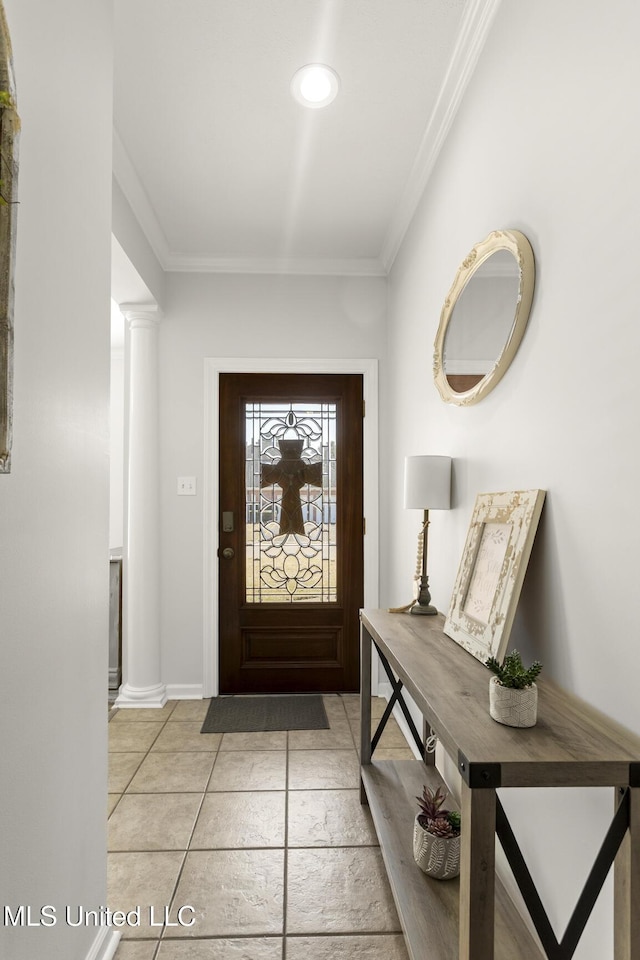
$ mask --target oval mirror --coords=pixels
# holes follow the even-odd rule
[[[486,239],[476,245],[461,264],[443,307],[434,347],[434,382],[443,400],[460,405],[469,405],[478,401],[494,388],[507,370],[520,344],[528,319],[533,295],[535,270],[533,253],[527,238],[517,230],[493,231]]]

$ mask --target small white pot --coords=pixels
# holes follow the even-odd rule
[[[527,687],[520,689],[509,688],[502,685],[496,676],[490,678],[489,694],[490,714],[493,719],[503,724],[515,727],[531,727],[536,724],[537,714],[538,689],[535,683]]]
[[[460,871],[460,836],[449,838],[441,838],[428,833],[418,820],[417,814],[414,823],[413,850],[415,861],[423,872],[436,879],[450,879],[458,876]]]

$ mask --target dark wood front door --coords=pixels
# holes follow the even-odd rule
[[[362,375],[220,374],[219,628],[221,693],[260,692],[356,691],[359,687],[359,610],[363,603],[363,406]]]

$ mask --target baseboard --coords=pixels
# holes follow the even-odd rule
[[[203,684],[166,684],[167,699],[171,700],[180,699],[203,699]]]
[[[85,959],[86,960],[111,960],[115,955],[121,936],[121,932],[111,927],[101,927]]]

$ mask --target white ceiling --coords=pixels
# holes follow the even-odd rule
[[[499,0],[115,0],[114,173],[164,269],[176,270],[384,274],[392,262],[478,56]],[[288,87],[296,69],[309,62],[326,62],[340,74],[341,90],[333,105],[308,111],[293,100]]]

